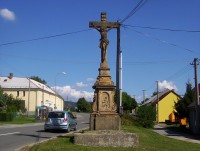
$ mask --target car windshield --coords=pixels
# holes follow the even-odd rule
[[[48,118],[64,118],[64,113],[62,112],[50,112],[48,116]]]

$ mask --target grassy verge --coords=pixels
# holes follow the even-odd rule
[[[74,151],[125,151],[183,151],[181,150],[188,151],[196,151],[200,150],[200,144],[196,144],[177,140],[163,136],[160,135],[154,132],[150,129],[147,129],[140,126],[136,123],[129,120],[130,119],[126,119],[122,121],[124,125],[122,127],[124,131],[126,131],[138,134],[139,138],[139,147],[135,148],[117,148],[105,147],[107,148],[99,147],[92,147],[76,145],[73,142],[73,134],[69,134],[65,136],[59,137],[40,144],[35,145],[31,147],[27,147],[22,150],[23,151],[58,151],[56,150],[63,151],[67,150]]]
[[[37,122],[35,120],[35,116],[18,116],[12,121],[0,121],[0,125],[3,124],[22,124],[33,123]]]
[[[139,136],[139,141],[140,143],[139,148],[135,149],[137,151],[145,150],[150,151],[183,151],[181,150],[188,151],[196,151],[200,150],[200,144],[196,144],[182,141],[177,140],[160,135],[154,132],[150,129],[146,129],[142,127],[132,126],[124,126],[123,128],[128,131],[131,132],[137,133]]]

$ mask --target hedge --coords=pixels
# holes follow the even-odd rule
[[[9,113],[4,112],[0,112],[0,121],[13,121],[16,116],[16,113],[14,112],[7,112]]]

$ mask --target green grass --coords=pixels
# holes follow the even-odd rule
[[[133,124],[133,122],[127,122],[130,120],[125,120],[126,125],[123,125],[122,127],[124,131],[135,133],[139,136],[139,147],[135,148],[114,148],[108,147],[105,148],[101,147],[92,147],[77,145],[74,144],[72,140],[73,140],[73,134],[69,134],[65,136],[59,137],[40,144],[35,145],[31,147],[27,147],[22,151],[67,151],[65,150],[74,151],[125,151],[199,151],[200,149],[200,144],[196,144],[177,140],[160,135],[154,132],[150,129],[147,129],[140,126],[136,124]]]
[[[200,150],[200,144],[196,144],[182,141],[177,140],[160,135],[154,132],[150,129],[146,129],[142,127],[134,126],[123,126],[123,129],[127,131],[135,133],[139,135],[139,140],[140,144],[138,148],[134,150],[139,151],[143,150],[150,151],[196,151]]]
[[[18,116],[12,121],[0,121],[0,125],[3,124],[22,124],[33,123],[37,122],[35,121],[35,117],[33,116]]]

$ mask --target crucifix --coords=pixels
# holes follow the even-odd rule
[[[89,22],[89,27],[94,28],[100,32],[101,36],[99,47],[101,48],[101,65],[103,65],[107,67],[107,47],[109,43],[109,41],[107,37],[107,32],[113,28],[118,28],[119,26],[119,22],[107,22],[106,18],[106,14],[107,13],[103,12],[101,14],[101,22]]]
[[[107,22],[106,16],[106,12],[102,12],[101,15],[101,21],[99,22],[95,21],[93,22],[89,22],[89,27],[95,29],[99,32],[101,36],[99,44],[99,46],[101,50],[101,61],[99,70],[99,74],[95,83],[92,88],[95,89],[94,93],[94,97],[92,105],[92,112],[90,116],[90,130],[119,130],[120,128],[120,117],[117,110],[118,109],[116,100],[114,95],[115,93],[115,87],[109,72],[111,71],[108,67],[107,58],[107,48],[109,44],[109,41],[107,35],[110,30],[114,28],[119,28],[120,26],[120,22]],[[103,123],[107,123],[106,125]]]

